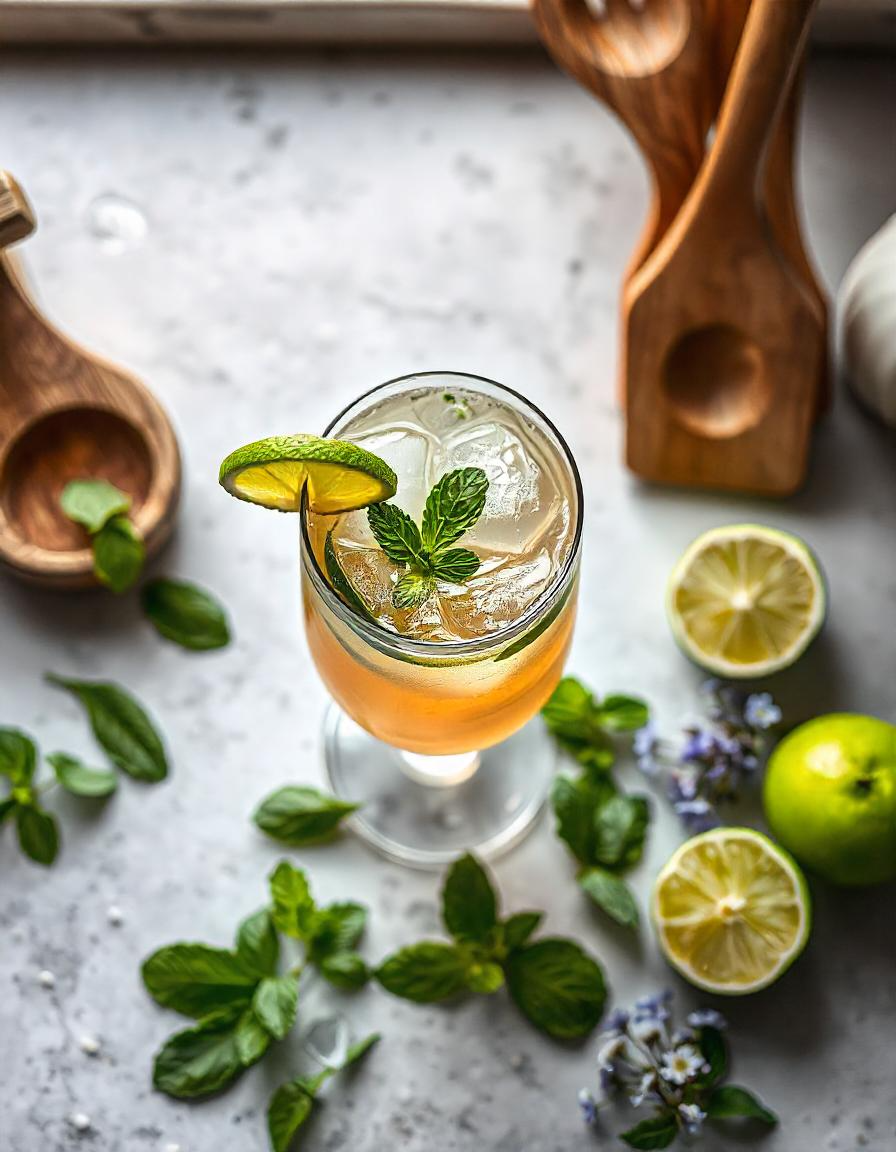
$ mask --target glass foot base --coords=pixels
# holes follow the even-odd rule
[[[419,769],[427,757],[411,757],[373,737],[331,703],[324,720],[324,762],[330,788],[338,797],[364,805],[351,820],[353,831],[389,858],[416,868],[438,870],[468,849],[483,857],[492,857],[512,847],[527,833],[544,804],[556,769],[556,748],[538,716],[504,742],[470,757],[433,758],[437,761],[456,761],[460,770],[426,778]]]

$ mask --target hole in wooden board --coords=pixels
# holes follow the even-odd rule
[[[566,15],[570,25],[586,42],[593,61],[605,72],[620,76],[648,76],[660,71],[679,55],[687,39],[691,21],[690,0],[577,0],[565,0]]]
[[[16,532],[27,542],[51,551],[77,551],[89,546],[85,530],[62,513],[59,503],[60,494],[68,481],[76,479],[105,479],[132,497],[132,514],[146,499],[152,476],[151,458],[145,441],[133,425],[115,413],[95,408],[70,408],[49,414],[27,427],[8,452],[0,479],[0,496],[6,516]]]
[[[760,347],[745,334],[732,326],[719,324],[687,332],[668,352],[663,367],[663,390],[675,419],[690,432],[700,436],[722,439],[737,436],[760,422],[768,407],[771,392]]]

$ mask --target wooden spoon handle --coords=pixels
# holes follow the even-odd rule
[[[10,173],[0,170],[0,250],[28,236],[36,227],[32,210],[20,186]]]
[[[753,0],[722,104],[715,141],[709,157],[694,211],[716,210],[723,214],[727,205],[743,201],[744,188],[758,193],[758,176],[765,160],[768,143],[796,70],[816,0]]]

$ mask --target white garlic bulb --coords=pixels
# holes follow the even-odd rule
[[[896,214],[858,251],[846,272],[839,291],[839,310],[846,370],[853,390],[869,411],[896,428]]]

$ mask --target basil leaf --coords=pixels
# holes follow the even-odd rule
[[[413,569],[400,574],[393,588],[391,599],[394,606],[400,610],[412,609],[422,604],[436,592],[436,582],[433,575]]]
[[[259,983],[252,1001],[252,1007],[256,1017],[266,1030],[276,1039],[283,1039],[292,1027],[296,1017],[298,998],[298,983],[294,974],[275,977],[266,977]]]
[[[11,728],[1,728],[0,733],[0,775],[8,778],[15,787],[29,784],[33,778],[36,765],[36,745],[23,731]]]
[[[353,991],[361,988],[366,984],[369,978],[369,971],[363,959],[358,953],[349,951],[331,953],[324,957],[319,965],[319,970],[322,976],[333,986],[345,991]]]
[[[65,515],[70,519],[83,525],[91,535],[98,533],[111,518],[128,512],[131,505],[131,498],[106,480],[84,479],[70,481],[63,490],[60,499],[60,505]]]
[[[15,813],[16,824],[19,843],[23,852],[35,862],[48,866],[53,863],[58,853],[59,843],[58,825],[54,816],[33,804],[18,804]]]
[[[272,1035],[264,1026],[250,1007],[239,1018],[234,1029],[234,1040],[242,1068],[247,1068],[257,1062],[264,1056],[272,1041]]]
[[[198,651],[222,648],[229,643],[230,637],[227,617],[222,606],[210,593],[191,583],[166,579],[158,579],[145,584],[140,595],[143,612],[162,636],[187,649]]]
[[[424,548],[432,557],[444,550],[473,526],[482,514],[485,504],[489,483],[486,473],[479,467],[456,469],[444,475],[430,491],[423,511],[421,536]]]
[[[370,528],[377,542],[389,560],[395,563],[422,566],[425,561],[420,533],[412,518],[395,504],[385,503],[372,504],[367,509],[367,517]]]
[[[45,678],[50,683],[69,691],[85,707],[96,739],[117,766],[134,778],[156,783],[167,776],[168,765],[163,744],[147,713],[129,693],[114,683],[71,679],[48,673]]]
[[[548,938],[518,949],[507,958],[506,973],[510,994],[524,1015],[538,1028],[554,1038],[571,1039],[582,1037],[590,1033],[600,1020],[606,996],[601,967],[573,941],[557,938]]]
[[[107,522],[92,539],[94,563],[94,572],[100,582],[117,594],[121,594],[132,586],[140,576],[145,560],[145,545],[130,520],[124,516],[116,516]]]
[[[539,925],[544,916],[541,912],[521,912],[513,915],[506,920],[502,926],[504,947],[509,952],[521,946],[529,938]]]
[[[710,1096],[706,1109],[708,1117],[712,1119],[746,1118],[755,1119],[769,1126],[774,1126],[779,1122],[776,1114],[762,1104],[760,1100],[747,1090],[737,1085],[727,1084],[715,1088]]]
[[[260,976],[275,975],[279,954],[279,942],[269,909],[264,908],[246,918],[239,926],[236,939],[236,950],[239,961],[248,970]]]
[[[495,893],[488,876],[482,866],[474,856],[468,853],[454,862],[447,873],[442,892],[442,917],[448,933],[458,939],[484,943],[497,925],[497,909]]]
[[[649,706],[640,698],[617,694],[605,696],[598,706],[596,716],[599,723],[612,731],[619,732],[634,731],[645,726],[649,720]]]
[[[366,923],[367,911],[364,906],[351,902],[338,902],[318,911],[314,918],[311,929],[311,959],[316,960],[337,952],[343,952],[354,948],[362,936]]]
[[[278,1088],[271,1099],[267,1112],[268,1130],[273,1152],[288,1152],[296,1134],[308,1118],[313,1108],[313,1098],[308,1092],[304,1085],[297,1081],[290,1081]]]
[[[602,868],[589,868],[578,877],[578,883],[596,905],[615,921],[624,927],[637,928],[639,921],[638,907],[628,886],[621,878]]]
[[[599,864],[607,866],[630,866],[641,858],[649,816],[649,808],[646,798],[639,796],[629,796],[618,793],[611,797],[597,809],[594,815],[595,825],[594,860]]]
[[[296,846],[303,846],[322,842],[332,837],[345,817],[358,809],[360,805],[344,801],[313,788],[304,786],[286,786],[267,796],[253,814],[254,823],[268,835],[280,842]]]
[[[723,1034],[717,1029],[710,1026],[702,1026],[699,1031],[699,1047],[710,1070],[705,1076],[701,1077],[701,1082],[711,1084],[722,1078],[726,1074],[728,1064],[727,1047]]]
[[[561,774],[555,778],[551,790],[551,803],[557,822],[557,834],[569,847],[576,859],[587,865],[593,863],[596,833],[595,811],[615,794],[615,787],[609,779],[604,777],[591,778],[584,775],[575,780]]]
[[[466,983],[466,965],[461,951],[454,945],[425,941],[402,949],[391,956],[376,970],[375,977],[384,989],[398,997],[420,1003],[429,1003],[445,999],[462,991]]]
[[[116,790],[118,780],[114,772],[104,769],[89,768],[76,758],[64,753],[55,753],[47,756],[47,762],[51,765],[60,784],[70,793],[84,797],[106,797]]]
[[[472,550],[461,548],[453,548],[438,554],[432,561],[432,574],[439,580],[456,583],[462,583],[476,573],[480,566],[481,560]]]
[[[315,916],[315,904],[305,874],[284,860],[279,863],[269,877],[269,884],[273,907],[272,912],[274,924],[278,930],[291,937],[306,940],[310,934]]]
[[[153,1084],[156,1089],[178,1099],[189,1099],[207,1096],[222,1090],[244,1070],[236,1040],[233,1021],[215,1019],[178,1033],[169,1038],[155,1057],[153,1072]]]
[[[500,965],[493,962],[484,962],[471,964],[467,969],[465,978],[467,987],[474,992],[482,994],[490,994],[501,988],[505,982],[504,972]]]
[[[177,1012],[198,1019],[223,1008],[248,1007],[259,979],[240,956],[232,952],[198,943],[178,943],[158,949],[144,961],[141,971],[145,987],[156,1002]]]
[[[326,536],[324,548],[324,557],[325,567],[332,587],[344,602],[363,617],[369,620],[375,620],[374,616],[351,582],[341,566],[332,541],[332,530]]]
[[[631,1147],[648,1152],[668,1147],[675,1139],[678,1132],[678,1128],[673,1115],[664,1114],[659,1116],[649,1118],[641,1122],[625,1132],[619,1134],[619,1138]]]

